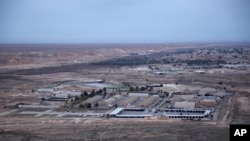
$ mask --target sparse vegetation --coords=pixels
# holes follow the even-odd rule
[[[142,47],[142,50],[146,50],[154,49],[154,51],[147,54],[138,54],[134,56],[130,56],[131,51],[138,52],[131,48],[112,50],[99,50],[98,48],[84,49],[78,47],[72,51],[68,49],[60,49],[56,51],[44,49],[43,55],[29,54],[31,48],[25,48],[22,54],[18,51],[0,48],[0,90],[1,95],[0,99],[1,113],[13,112],[5,115],[0,115],[1,124],[4,130],[0,131],[0,137],[5,136],[20,140],[97,140],[115,140],[189,140],[190,137],[193,140],[215,140],[219,138],[221,140],[228,140],[228,125],[231,123],[249,123],[249,67],[238,67],[234,64],[245,64],[249,63],[249,46],[229,46],[198,48],[202,45],[192,45],[192,49],[185,48],[185,45],[179,45],[171,50],[164,46],[158,48]],[[223,98],[225,104],[221,105],[222,112],[218,114],[218,120],[200,121],[174,121],[170,120],[162,121],[161,120],[153,121],[143,119],[139,120],[118,120],[115,122],[111,120],[107,120],[103,117],[91,117],[83,115],[77,116],[77,113],[104,113],[114,108],[121,107],[116,103],[109,105],[107,109],[102,109],[102,105],[98,102],[88,103],[81,105],[80,103],[95,96],[101,96],[104,100],[117,95],[123,95],[121,100],[129,98],[128,92],[134,93],[145,92],[158,95],[163,99],[167,99],[170,93],[174,96],[179,96],[184,95],[183,97],[192,95],[193,89],[198,86],[204,88],[210,87],[220,91],[229,93],[234,95]],[[65,102],[55,101],[43,101],[37,97],[39,94],[38,89],[44,86],[56,86],[60,85],[59,90],[51,90],[55,92],[63,91],[67,99],[67,92],[71,92],[75,94],[69,94],[70,100]],[[157,87],[151,87],[158,84],[170,84],[177,87],[191,86],[183,92],[172,92],[172,90],[162,90]],[[19,105],[60,106],[52,109],[32,109],[32,110],[17,108]],[[105,78],[105,83],[99,83],[96,87],[84,84],[87,83],[98,83],[95,81]],[[199,69],[203,69],[207,72],[201,75],[193,72]],[[163,106],[165,108],[172,107],[171,102],[167,101]],[[36,115],[22,114],[26,112],[36,112],[40,113]],[[49,91],[40,96],[54,96]],[[209,97],[211,93],[204,92],[204,97]],[[117,88],[112,89],[109,85],[116,84]],[[155,72],[168,72],[165,74],[159,75]],[[227,68],[223,64],[231,64]],[[74,96],[79,92],[79,96]],[[82,105],[84,108],[77,107]],[[69,82],[72,85],[68,87]],[[126,86],[121,88],[120,85]],[[195,92],[197,95],[200,91]],[[61,106],[65,103],[66,106]]]

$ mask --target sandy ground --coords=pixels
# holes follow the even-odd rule
[[[123,140],[147,140],[149,141],[154,140],[158,141],[167,139],[170,141],[188,140],[192,141],[209,140],[216,140],[225,141],[229,140],[228,136],[224,136],[229,133],[228,127],[217,127],[213,125],[204,125],[200,123],[179,122],[157,121],[150,121],[132,120],[128,121],[122,120],[113,121],[109,120],[104,121],[100,120],[76,119],[49,119],[46,118],[42,119],[35,119],[30,122],[22,119],[12,119],[7,122],[3,122],[0,118],[1,130],[0,139],[5,140],[28,140],[78,140]],[[18,123],[23,122],[23,125]]]
[[[116,140],[142,140],[155,141],[159,140],[180,141],[199,141],[203,140],[220,141],[229,141],[229,124],[234,123],[250,123],[249,80],[249,72],[226,72],[219,74],[194,75],[187,73],[187,75],[180,74],[172,75],[156,75],[134,71],[128,71],[129,67],[124,69],[117,67],[103,67],[83,65],[84,66],[67,66],[70,64],[76,64],[80,62],[89,62],[107,59],[114,57],[128,56],[132,51],[137,52],[143,50],[139,49],[135,50],[132,48],[121,48],[109,50],[97,49],[84,50],[74,49],[66,49],[61,51],[55,50],[49,50],[40,54],[30,49],[14,51],[7,51],[0,48],[0,70],[1,74],[0,78],[0,140],[9,141],[15,140],[20,141],[31,141],[35,140],[40,141],[70,140],[74,141],[93,140],[99,141]],[[203,122],[197,121],[156,121],[134,120],[112,120],[96,118],[71,118],[67,117],[61,118],[45,116],[37,117],[33,115],[17,116],[12,116],[17,112],[15,108],[5,108],[6,105],[14,103],[39,103],[37,96],[30,92],[33,89],[37,89],[43,86],[54,84],[60,84],[69,81],[82,81],[102,79],[104,78],[108,81],[119,82],[130,82],[136,84],[153,84],[157,83],[168,84],[165,89],[172,92],[185,91],[197,92],[202,94],[224,89],[224,87],[229,91],[237,94],[233,97],[225,99],[218,114],[219,120]],[[44,74],[43,71],[51,70],[54,65],[59,67],[50,74]],[[47,66],[47,68],[32,70],[28,70],[29,74],[25,74],[27,68],[38,68],[42,66]],[[163,51],[167,49],[171,49],[171,47],[160,46],[156,51]],[[2,73],[11,70],[19,70],[16,72],[7,74]],[[143,49],[150,50],[153,47],[143,47]],[[218,85],[218,82],[223,82],[223,85]],[[187,45],[185,48],[191,47]],[[20,55],[20,51],[24,52]],[[67,71],[63,70],[67,67]],[[193,87],[191,87],[193,79]],[[178,81],[178,85],[174,84]]]

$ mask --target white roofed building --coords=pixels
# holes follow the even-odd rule
[[[175,102],[174,105],[175,108],[185,108],[186,109],[191,108],[195,108],[195,102],[190,102],[185,101],[181,102]]]

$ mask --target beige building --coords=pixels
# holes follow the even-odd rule
[[[89,103],[92,105],[97,103],[103,99],[103,97],[101,96],[95,96],[91,98],[89,98],[86,100],[80,103],[82,104],[79,105],[84,106],[85,106]]]
[[[177,108],[195,108],[195,102],[190,102],[184,101],[182,102],[175,102],[174,107]]]
[[[132,96],[127,99],[123,100],[117,104],[120,106],[127,106],[132,104],[136,102],[139,98],[138,96]]]
[[[129,93],[129,97],[133,96],[142,97],[148,97],[150,95],[147,93]]]
[[[142,107],[147,107],[154,103],[157,99],[157,97],[153,96],[151,96],[145,99],[146,100],[141,101],[139,105]]]
[[[116,95],[114,96],[104,100],[99,103],[99,106],[112,106],[113,105],[123,98],[125,96],[120,95]]]
[[[196,105],[196,107],[200,108],[207,107],[205,108],[212,107],[216,107],[217,105],[217,101],[214,99],[203,99],[199,101],[198,101]]]

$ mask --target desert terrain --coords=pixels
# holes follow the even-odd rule
[[[246,43],[206,43],[194,44],[189,44],[102,44],[50,45],[0,45],[0,140],[9,141],[15,140],[20,141],[30,141],[34,140],[43,141],[66,140],[78,141],[87,140],[105,141],[112,140],[148,140],[191,141],[210,140],[229,141],[229,124],[250,124],[250,45]],[[94,90],[96,96],[105,94],[104,100],[117,95],[124,95],[121,100],[129,98],[128,93],[156,93],[158,97],[153,101],[157,104],[158,99],[160,109],[167,109],[181,97],[185,101],[198,103],[195,97],[211,96],[222,97],[214,107],[204,107],[213,109],[212,117],[201,120],[169,119],[141,118],[109,118],[99,115],[103,114],[107,115],[123,103],[119,101],[111,106],[101,107],[102,101],[89,107],[83,104]],[[75,101],[47,101],[42,98],[61,92],[72,92],[66,95]],[[144,102],[145,98],[138,98],[139,100],[130,105],[137,106]],[[153,110],[154,102],[146,108]],[[51,88],[57,88],[56,92],[49,92]],[[85,99],[83,92],[87,93]],[[170,102],[165,102],[168,97]],[[159,110],[158,114],[163,112]]]

